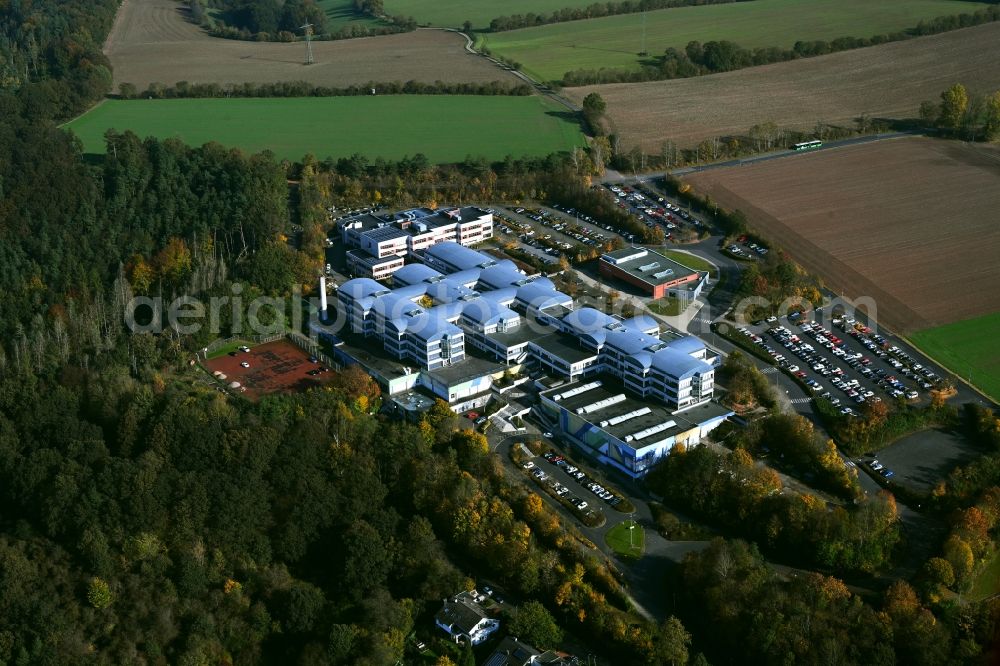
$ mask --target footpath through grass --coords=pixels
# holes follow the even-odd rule
[[[631,520],[626,520],[610,529],[605,536],[606,543],[619,555],[625,558],[637,559],[643,555],[645,538],[643,527]]]
[[[798,41],[831,40],[841,37],[865,37],[898,31],[915,26],[921,20],[939,16],[973,12],[986,7],[986,3],[957,0],[754,0],[727,4],[683,7],[579,21],[555,24],[481,36],[481,42],[493,52],[521,63],[526,72],[542,80],[559,80],[570,70],[638,69],[642,61],[660,55],[669,47],[683,49],[691,41],[729,40],[747,48],[772,46],[790,48]],[[639,56],[644,42],[648,57]]]
[[[105,152],[104,134],[107,129],[130,130],[142,137],[176,138],[195,146],[212,141],[252,152],[271,150],[278,157],[297,161],[309,152],[320,159],[346,157],[355,153],[392,160],[423,153],[433,163],[458,162],[471,155],[498,161],[506,156],[543,156],[585,145],[578,121],[548,99],[537,96],[400,95],[384,96],[230,99],[108,100],[65,126],[79,136],[87,153],[98,154]]]
[[[923,351],[959,376],[973,384],[996,401],[1000,401],[1000,345],[996,342],[1000,331],[1000,312],[917,332],[909,337]]]

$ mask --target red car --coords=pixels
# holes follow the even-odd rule
[[[476,412],[470,412],[466,415],[468,419],[473,420],[477,419],[480,415]]]
[[[805,378],[808,374],[804,371],[799,371],[795,373],[795,376],[801,378]]]

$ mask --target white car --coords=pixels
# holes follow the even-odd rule
[[[244,368],[250,368],[250,366],[249,362],[245,361],[243,361],[239,364]]]
[[[528,461],[523,464],[523,469],[528,470],[529,470],[535,467],[535,463],[531,461]]]

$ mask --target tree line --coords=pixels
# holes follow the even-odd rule
[[[964,85],[957,83],[940,94],[940,102],[925,101],[919,107],[919,117],[925,125],[936,128],[947,135],[965,140],[995,142],[1000,141],[1000,89],[988,95],[970,93]]]
[[[302,26],[312,23],[313,39],[334,40],[392,34],[416,30],[416,21],[411,17],[385,15],[382,0],[358,0],[353,3],[358,19],[370,18],[378,21],[353,21],[334,32],[328,32],[325,11],[313,0],[209,0],[208,5],[221,11],[211,17],[200,0],[188,0],[191,19],[202,26],[213,36],[227,39],[289,42],[301,39],[303,32]]]
[[[619,69],[605,68],[598,70],[579,69],[567,72],[558,83],[564,86],[580,86],[604,83],[638,82],[692,77],[778,62],[816,56],[935,34],[983,24],[1000,20],[1000,7],[990,6],[975,12],[944,16],[922,21],[910,29],[865,38],[853,37],[842,37],[827,41],[821,40],[797,41],[791,48],[769,47],[746,48],[727,40],[704,42],[690,41],[683,50],[670,46],[654,64],[647,64],[638,69]]]
[[[884,493],[850,504],[828,506],[827,501],[814,495],[784,492],[784,484],[773,469],[757,463],[747,449],[739,448],[727,453],[717,453],[705,445],[692,448],[677,446],[649,475],[649,485],[666,503],[757,543],[779,561],[806,567],[852,573],[874,573],[892,565],[893,551],[900,538],[896,504],[892,494]]]
[[[479,83],[447,83],[440,81],[429,83],[411,80],[406,82],[396,81],[370,81],[366,83],[342,87],[333,87],[316,85],[303,81],[284,81],[269,83],[246,82],[241,84],[195,83],[180,81],[169,87],[156,81],[140,92],[134,84],[125,82],[119,85],[119,96],[124,99],[224,98],[235,97],[239,98],[312,97],[324,97],[409,94],[426,95],[528,96],[534,92],[529,85],[498,81]]]
[[[76,115],[111,90],[111,65],[101,50],[103,38],[110,30],[118,4],[115,0],[92,0],[86,3],[62,2],[58,0],[36,0],[32,2],[3,3],[0,8],[0,100],[4,105],[0,110],[0,118],[24,114],[36,119],[51,118],[62,120]]]
[[[490,20],[489,32],[500,32],[549,24],[596,18],[687,6],[696,6],[751,1],[749,0],[620,0],[622,1],[596,2],[584,7],[567,7],[548,14],[538,14],[532,13],[501,16]],[[471,29],[471,25],[467,24],[466,29]]]

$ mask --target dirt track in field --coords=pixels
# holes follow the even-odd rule
[[[491,64],[485,58],[465,52],[465,39],[457,34],[435,30],[420,30],[403,34],[335,41],[313,41],[314,65],[304,66],[305,44],[298,43],[251,42],[213,38],[187,20],[183,6],[174,0],[125,0],[104,48],[114,68],[114,85],[129,81],[141,90],[155,81],[169,86],[177,82],[233,84],[253,82],[305,81],[314,85],[337,87],[376,81],[466,82],[517,81],[512,75]]]
[[[829,288],[852,298],[870,296],[877,302],[879,319],[898,331],[907,332],[1000,311],[1000,148],[921,138],[906,138],[819,152],[746,166],[709,171],[686,178],[699,192],[708,193],[723,206],[744,210],[754,228],[783,248],[808,269],[821,276]]]
[[[922,100],[939,100],[940,92],[959,81],[974,91],[991,92],[1000,88],[1000,22],[917,39],[696,78],[632,84],[613,84],[565,89],[564,94],[578,103],[590,92],[599,92],[607,103],[608,115],[627,148],[639,145],[648,153],[659,153],[661,143],[668,138],[686,147],[716,136],[746,133],[751,126],[770,121],[782,127],[809,130],[818,122],[853,126],[854,119],[865,113],[873,117],[915,118]]]

